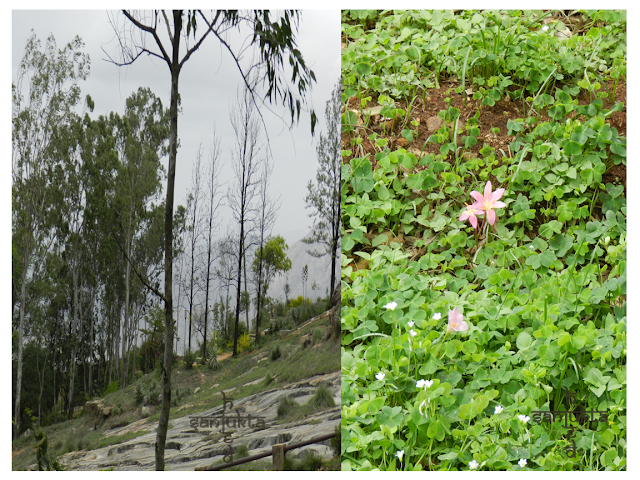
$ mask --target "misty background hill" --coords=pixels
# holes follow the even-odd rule
[[[325,245],[307,244],[300,240],[290,245],[286,253],[292,263],[292,267],[286,274],[277,276],[273,279],[268,292],[268,296],[285,301],[284,286],[288,281],[290,288],[289,300],[303,295],[302,272],[304,265],[308,266],[307,298],[314,299],[318,297],[330,295],[330,282],[331,278],[330,269],[331,258],[329,254],[319,258],[308,255],[307,250],[312,250],[324,251]],[[336,283],[340,282],[340,258],[339,253],[336,262]],[[315,291],[311,288],[315,281],[320,288]],[[310,235],[310,230],[302,239]]]

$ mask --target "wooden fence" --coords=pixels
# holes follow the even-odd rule
[[[217,471],[256,460],[273,455],[273,471],[279,471],[284,469],[284,461],[286,452],[298,448],[315,443],[319,443],[334,437],[336,436],[335,432],[315,437],[309,440],[304,441],[291,444],[276,444],[272,446],[272,450],[246,457],[230,462],[207,467],[196,467],[195,471]]]

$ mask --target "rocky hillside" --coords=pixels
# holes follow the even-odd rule
[[[230,429],[233,448],[237,452],[240,445],[245,445],[249,455],[270,451],[273,444],[303,441],[314,437],[333,432],[336,425],[340,424],[340,371],[329,374],[321,375],[248,396],[242,399],[233,399],[233,408],[227,408],[223,415],[264,418],[264,429],[254,421],[251,426]],[[192,417],[217,416],[223,414],[223,407],[219,406],[205,411],[174,419],[170,422],[172,427],[167,434],[165,457],[167,470],[193,470],[197,467],[208,466],[224,459],[226,444],[219,428],[202,428],[191,426]],[[112,430],[109,435],[122,435],[140,430],[150,430],[146,434],[118,445],[93,450],[68,453],[60,459],[67,470],[97,470],[101,469],[128,470],[153,470],[155,466],[154,450],[157,424],[149,425],[143,419],[121,428]],[[280,423],[277,419],[278,404],[286,397],[290,397],[300,405],[308,403],[321,383],[329,386],[336,406],[318,412],[304,419]],[[322,444],[316,444],[296,449],[296,454],[305,449],[314,451],[323,458],[330,458],[333,453],[327,441]],[[234,393],[232,389],[224,393],[232,399]],[[213,392],[216,386],[210,386],[211,395],[221,395]]]

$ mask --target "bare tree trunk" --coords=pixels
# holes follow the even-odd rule
[[[237,278],[237,295],[235,319],[234,337],[233,354],[234,358],[237,354],[237,346],[239,327],[239,322],[240,306],[241,296],[242,262],[243,255],[242,254],[244,247],[244,215],[242,215],[240,223],[240,231],[238,263]]]
[[[263,245],[261,240],[261,244],[259,248],[260,260],[258,267],[258,275],[257,298],[257,308],[255,324],[256,337],[255,340],[256,346],[260,340],[259,323],[260,325],[260,315],[262,299],[262,294],[261,296],[263,286],[262,269],[263,264],[262,259],[262,253]]]
[[[77,264],[71,269],[73,288],[73,313],[72,336],[73,347],[72,348],[71,363],[69,385],[69,391],[68,418],[72,420],[73,410],[73,402],[75,383],[77,347],[78,343],[77,335],[78,313],[78,268]]]
[[[89,313],[90,325],[90,357],[89,364],[88,395],[91,399],[92,396],[93,376],[94,345],[94,316],[93,318],[95,295],[95,286],[91,291],[90,314]]]
[[[171,92],[170,115],[171,120],[170,133],[170,146],[167,185],[167,193],[165,225],[165,340],[163,378],[163,391],[162,404],[157,432],[155,449],[156,471],[163,471],[165,466],[164,459],[165,444],[169,418],[171,395],[171,381],[174,326],[172,298],[172,283],[173,275],[172,271],[173,253],[172,249],[173,233],[173,214],[174,192],[177,146],[177,118],[178,96],[178,78],[180,70],[179,55],[179,47],[182,24],[182,12],[173,10],[174,19],[173,60],[171,67]]]
[[[38,427],[41,423],[41,411],[42,399],[44,387],[44,376],[46,368],[47,358],[46,353],[45,355],[44,364],[40,372],[39,357],[36,358],[37,364],[38,376],[40,389],[39,393],[38,406]]]
[[[20,408],[22,381],[23,352],[24,334],[25,305],[27,293],[26,280],[26,276],[29,264],[30,250],[25,250],[29,253],[23,257],[23,265],[21,291],[20,302],[20,316],[18,332],[18,348],[16,394],[14,420],[14,439],[18,437],[20,424]]]
[[[244,284],[245,290],[248,294],[247,270],[247,264],[246,253],[245,251],[244,268]],[[250,300],[246,306],[245,304],[246,329],[248,333],[250,331],[249,318]]]
[[[125,261],[126,262],[125,275],[125,305],[122,348],[122,360],[123,364],[122,375],[122,379],[120,387],[123,388],[127,386],[128,376],[128,364],[129,344],[130,338],[129,334],[130,312],[130,286],[131,264],[130,260],[131,256],[131,245],[132,241],[131,236],[131,227],[133,211],[133,199],[131,199],[129,213],[128,226],[126,234],[126,242],[127,253]]]

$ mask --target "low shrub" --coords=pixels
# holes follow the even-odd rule
[[[281,357],[281,353],[280,346],[278,345],[273,349],[271,351],[271,360],[274,361],[280,358]]]
[[[193,366],[194,361],[195,363],[196,353],[191,351],[191,349],[188,349],[185,353],[183,358],[184,362],[184,365],[187,370],[192,370]]]
[[[252,348],[250,336],[249,334],[245,334],[241,336],[240,336],[238,340],[238,353],[246,351],[250,351]]]
[[[241,444],[236,447],[234,454],[234,459],[239,459],[244,458],[249,456],[249,451],[247,445],[243,444]]]
[[[313,405],[319,408],[331,407],[335,406],[335,402],[333,398],[333,394],[327,385],[323,383],[318,386],[313,396],[309,402]]]
[[[290,414],[294,410],[299,407],[299,404],[289,396],[285,396],[280,400],[277,411],[277,417],[284,417]]]
[[[322,339],[323,335],[321,330],[319,329],[315,329],[313,333],[312,339],[312,343],[315,344]]]
[[[144,399],[145,391],[144,385],[143,385],[139,383],[135,385],[135,393],[134,393],[136,405],[140,405]]]
[[[116,392],[119,388],[119,381],[117,380],[113,380],[115,381],[110,382],[107,387],[105,391],[104,395],[108,395],[108,394]]]

